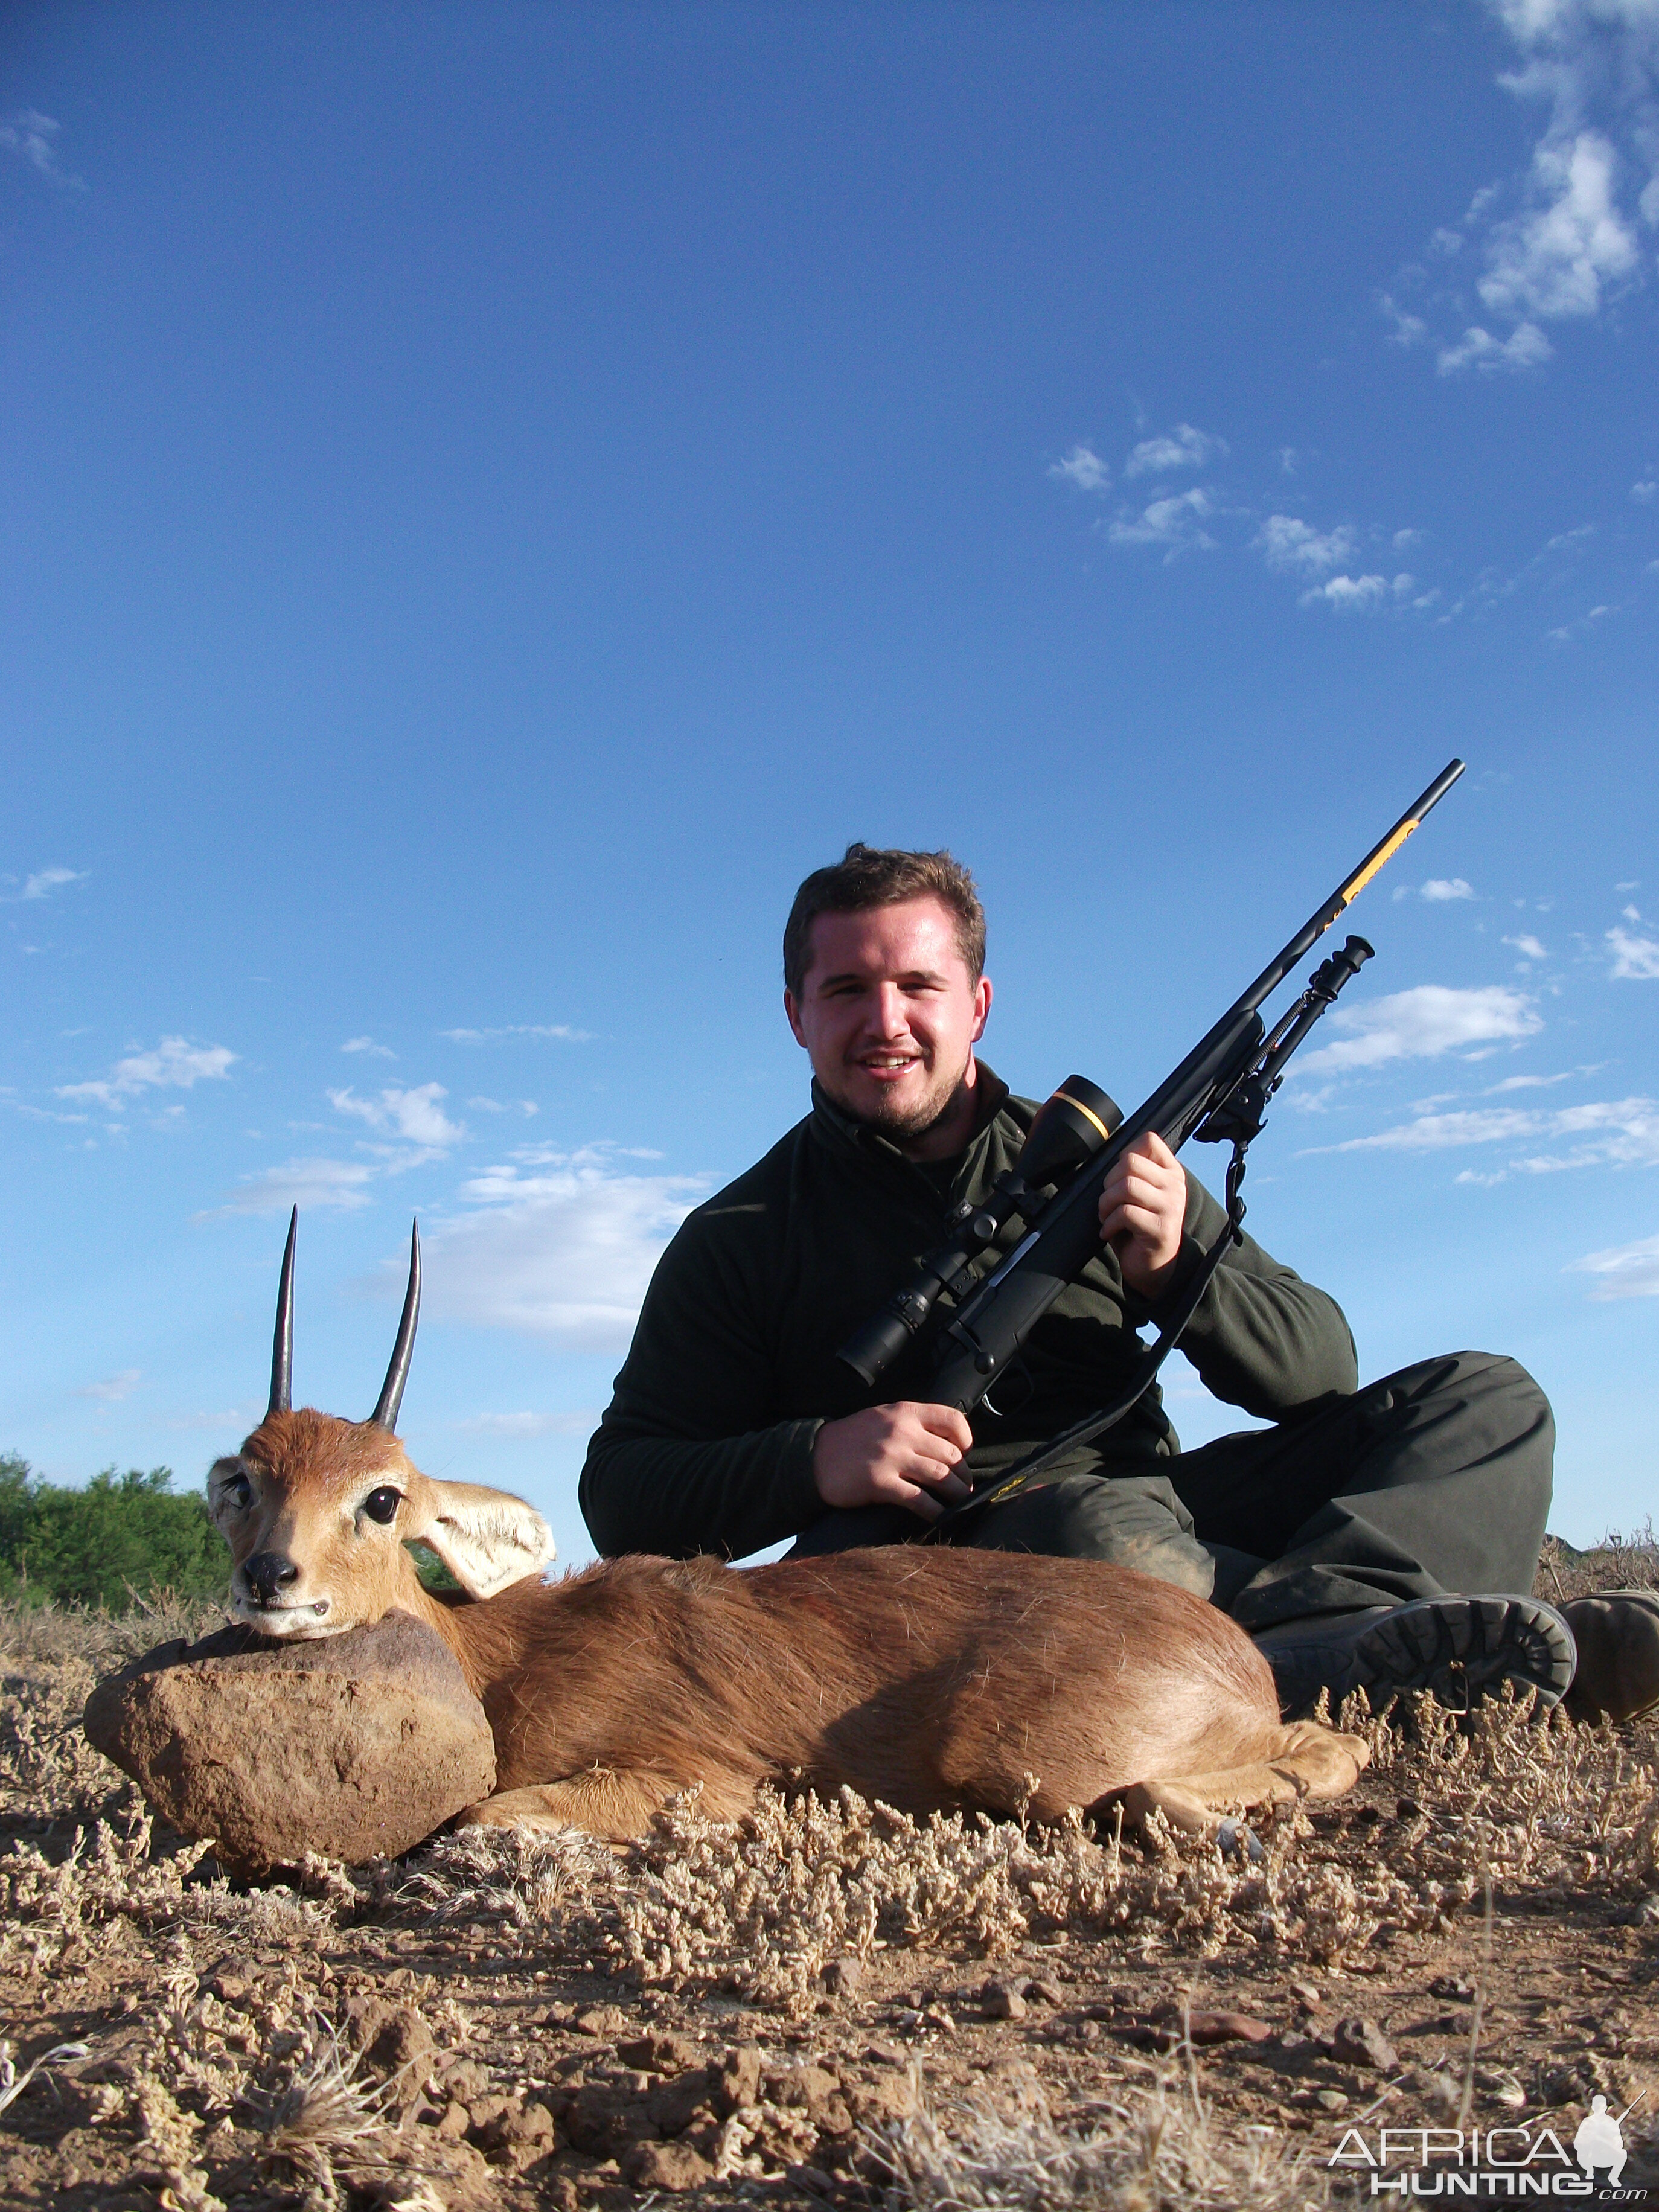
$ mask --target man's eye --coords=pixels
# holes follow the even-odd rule
[[[362,1509],[374,1521],[383,1524],[389,1523],[394,1519],[403,1495],[392,1487],[380,1487],[371,1492],[364,1501]]]

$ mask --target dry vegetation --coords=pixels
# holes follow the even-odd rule
[[[707,1823],[685,1802],[637,1849],[467,1829],[370,1870],[316,1863],[261,1887],[226,1880],[208,1850],[155,1828],[129,1787],[79,1736],[79,1707],[100,1671],[203,1620],[43,1612],[0,1616],[0,2203],[94,2208],[623,2206],[655,2192],[890,2207],[1304,2207],[1339,2201],[1352,2184],[1326,2164],[1347,2125],[1556,2124],[1566,2141],[1594,2090],[1620,2108],[1659,2082],[1659,1729],[1586,1729],[1490,1706],[1465,1729],[1431,1705],[1389,1728],[1360,1714],[1376,1761],[1353,1799],[1201,1843],[949,1820],[919,1825],[860,1802],[773,1800],[737,1829]],[[1541,1594],[1659,1580],[1659,1556],[1647,1540],[1583,1557],[1551,1546]],[[1647,2097],[1626,2121],[1627,2186],[1658,2180]]]

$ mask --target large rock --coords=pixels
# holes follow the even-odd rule
[[[89,1741],[137,1782],[158,1814],[186,1836],[213,1838],[222,1860],[249,1870],[300,1862],[308,1850],[351,1863],[404,1852],[495,1787],[495,1763],[491,1729],[451,1650],[430,1627],[396,1612],[375,1625],[314,1642],[273,1643],[237,1626],[190,1645],[179,1641],[161,1646],[96,1686],[86,1705],[82,1725]]]

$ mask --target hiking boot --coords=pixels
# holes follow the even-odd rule
[[[1271,1663],[1285,1719],[1305,1717],[1322,1689],[1328,1691],[1332,1713],[1353,1690],[1364,1688],[1374,1711],[1383,1711],[1404,1692],[1430,1691],[1443,1706],[1460,1711],[1513,1683],[1517,1698],[1536,1690],[1544,1706],[1559,1702],[1573,1677],[1576,1656],[1573,1632],[1559,1612],[1539,1600],[1516,1595],[1450,1595],[1298,1620],[1259,1632],[1253,1640]]]
[[[1577,1722],[1623,1721],[1659,1705],[1659,1590],[1630,1589],[1603,1591],[1569,1601],[1560,1608],[1578,1647],[1577,1670],[1565,1701],[1567,1712]]]

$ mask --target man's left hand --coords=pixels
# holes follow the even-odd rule
[[[1180,1254],[1188,1195],[1185,1171],[1168,1146],[1154,1133],[1148,1132],[1121,1156],[1106,1181],[1099,1204],[1102,1240],[1116,1253],[1125,1284],[1144,1299],[1154,1304],[1167,1288]]]

